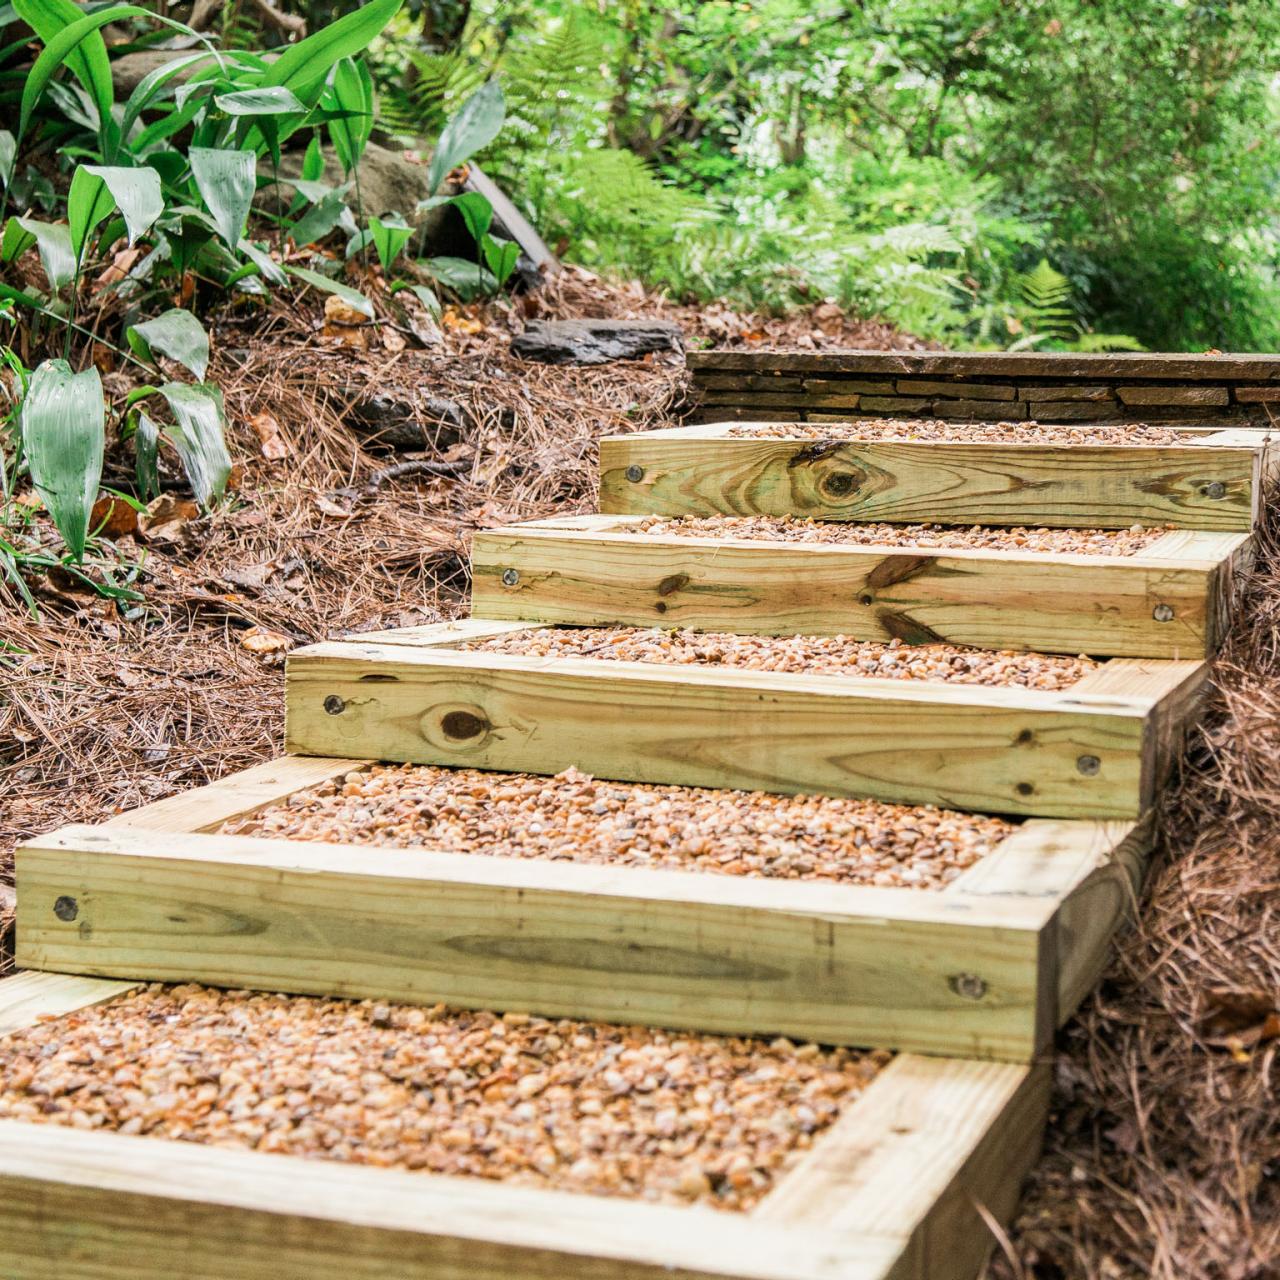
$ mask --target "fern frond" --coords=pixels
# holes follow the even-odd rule
[[[1083,353],[1093,353],[1115,351],[1143,351],[1147,348],[1131,335],[1083,332],[1072,345],[1073,350]]]

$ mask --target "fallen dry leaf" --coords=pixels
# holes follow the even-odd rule
[[[289,456],[292,452],[292,448],[282,434],[280,424],[270,412],[263,411],[250,416],[248,420],[257,435],[260,442],[262,456],[269,461],[279,461]]]
[[[357,327],[368,323],[368,316],[336,294],[331,294],[326,297],[324,309],[326,325],[348,326]]]
[[[450,306],[445,308],[440,322],[443,327],[460,333],[473,335],[484,332],[484,327],[480,320],[464,314],[457,307]]]
[[[367,351],[369,345],[367,333],[365,329],[345,325],[326,323],[321,332],[321,338],[327,340],[335,345],[361,351]]]
[[[343,518],[351,516],[352,509],[327,496],[321,495],[314,500],[315,507],[322,513],[329,516]]]
[[[286,635],[263,627],[253,626],[240,634],[239,641],[242,647],[250,652],[260,655],[270,655],[285,652],[292,647],[292,640]]]
[[[407,345],[403,336],[397,330],[385,324],[380,331],[381,342],[384,349],[393,354],[404,351]]]
[[[177,497],[167,492],[159,495],[148,504],[144,513],[140,514],[137,521],[137,531],[148,539],[163,541],[174,541],[181,537],[186,525],[200,516],[199,507],[194,501]]]
[[[124,280],[142,253],[141,248],[126,248],[116,253],[110,262],[95,280],[95,292],[105,287],[119,283]]]
[[[95,501],[91,516],[91,527],[99,531],[100,535],[110,538],[118,538],[131,535],[138,530],[139,515],[135,507],[122,499],[106,495]]]
[[[1238,1062],[1247,1062],[1249,1057],[1247,1050],[1267,1041],[1280,1038],[1280,995],[1257,989],[1216,988],[1205,992],[1204,1008],[1199,1021],[1201,1033],[1208,1044],[1227,1049]]]

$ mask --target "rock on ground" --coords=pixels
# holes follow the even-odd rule
[[[683,331],[675,324],[660,321],[580,319],[578,320],[534,321],[512,341],[511,351],[521,358],[553,364],[601,364],[663,350],[683,351]]]

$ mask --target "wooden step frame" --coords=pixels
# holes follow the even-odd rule
[[[1007,1061],[1033,1061],[1095,982],[1116,929],[1130,916],[1149,848],[1149,823],[1032,820],[942,891],[870,887],[300,841],[216,833],[223,823],[368,763],[288,756],[94,827],[76,826],[35,838],[16,852],[17,962],[23,968],[120,979],[206,982],[213,985],[514,1010],[734,1033],[752,1033]]]
[[[1114,556],[801,543],[646,534],[637,529],[644,516],[588,515],[531,522],[476,533],[471,549],[473,617],[573,625],[630,624],[758,634],[844,634],[866,640],[942,641],[985,648],[1192,660],[1211,656],[1221,639],[1240,572],[1252,561],[1253,539],[1247,534],[1172,529],[1137,555]]]
[[[391,1170],[20,1121],[0,1121],[0,1273],[17,1280],[368,1280],[560,1280],[569,1275],[587,1280],[970,1280],[994,1244],[988,1220],[1007,1224],[1040,1146],[1048,1105],[1048,1068],[903,1055],[893,1060],[751,1213],[741,1214],[515,1186],[478,1179]],[[129,984],[20,973],[0,982],[0,1034],[112,998]]]
[[[1025,816],[1134,819],[1153,805],[1194,713],[1207,671],[1206,663],[1111,660],[1060,692],[849,676],[753,672],[729,668],[501,654],[455,648],[491,635],[536,628],[536,624],[468,620],[366,635],[297,650],[289,659],[286,679],[287,749],[294,753],[553,774],[571,767],[616,780],[795,793],[816,792]]]
[[[1280,453],[1259,431],[1240,428],[1190,436],[1185,445],[1094,445],[1063,443],[1027,444],[919,441],[842,442],[834,423],[829,441],[805,436],[742,438],[728,434],[739,424],[729,422],[605,437],[600,442],[600,512],[610,514],[795,516],[820,520],[1103,528],[1126,528],[1136,524],[1219,531],[1251,531],[1259,520],[1264,486],[1275,475]]]

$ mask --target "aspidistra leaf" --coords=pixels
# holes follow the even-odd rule
[[[95,367],[76,374],[65,360],[53,359],[44,361],[33,373],[20,414],[22,447],[34,486],[75,560],[83,559],[93,506],[97,496],[105,446],[105,413],[101,381]]]

